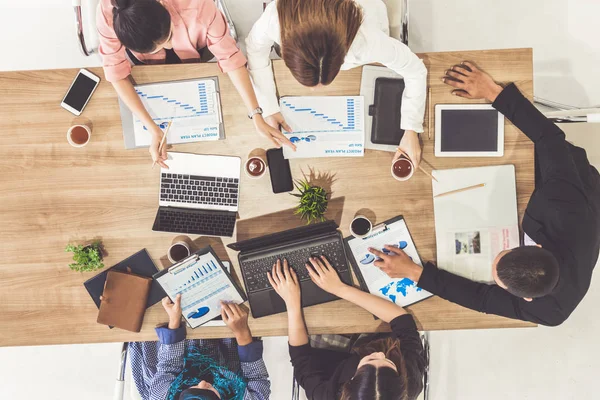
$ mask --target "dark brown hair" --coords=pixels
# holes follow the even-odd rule
[[[362,358],[376,352],[381,352],[385,354],[386,358],[392,361],[396,366],[398,372],[394,371],[391,367],[375,367],[371,365],[365,365],[358,369],[353,378],[342,386],[341,396],[341,400],[408,400],[408,379],[405,360],[400,350],[400,340],[391,338],[385,338],[369,342],[353,350],[358,356]]]
[[[557,260],[551,252],[543,248],[535,246],[522,246],[512,250],[500,258],[497,264],[497,273],[498,277],[507,287],[509,292],[517,297],[534,298],[545,296],[551,293],[556,286],[559,278],[559,265]]]
[[[348,51],[362,23],[363,17],[361,8],[352,0],[278,0],[277,4],[281,33],[281,44],[282,58],[296,80],[305,86],[312,87],[319,84],[326,85],[330,84],[337,75]]]
[[[111,0],[113,7],[113,27],[116,35],[120,42],[128,49],[141,53],[148,53],[153,51],[159,43],[166,40],[171,30],[171,19],[169,11],[159,2],[155,0]]]

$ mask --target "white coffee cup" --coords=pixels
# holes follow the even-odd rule
[[[350,225],[350,231],[353,236],[357,238],[363,238],[367,236],[371,233],[372,229],[372,224],[369,219],[362,215],[357,215],[352,221]]]
[[[392,163],[391,170],[391,174],[396,180],[401,181],[407,181],[413,176],[415,167],[414,168],[414,163],[409,159],[405,157],[401,157]],[[395,173],[396,164],[403,164],[406,169],[406,167],[410,168],[408,175],[404,176],[400,176]]]
[[[168,259],[171,263],[175,263],[179,262],[188,257],[192,254],[188,245],[188,244],[183,241],[179,241],[174,243],[169,247],[167,254]],[[181,246],[182,251],[181,258],[179,259],[175,259],[172,254],[172,250],[177,246],[177,247]]]
[[[91,129],[85,125],[77,124],[72,126],[71,126],[67,132],[67,140],[70,145],[77,148],[83,147],[88,144],[91,138]],[[85,130],[87,133],[87,139],[84,141],[79,139],[79,133],[82,132],[81,129]]]

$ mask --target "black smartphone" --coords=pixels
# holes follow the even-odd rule
[[[267,161],[270,172],[271,181],[273,192],[276,193],[288,192],[293,190],[293,183],[289,161],[283,157],[283,151],[280,147],[279,149],[269,149],[267,152]]]

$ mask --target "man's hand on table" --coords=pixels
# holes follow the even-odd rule
[[[490,75],[480,70],[472,63],[465,61],[459,65],[455,65],[450,69],[445,71],[445,75],[442,79],[443,82],[455,88],[452,92],[453,95],[469,99],[485,99],[493,103],[497,97],[503,90],[502,86],[495,82]]]
[[[369,251],[376,256],[380,258],[380,260],[375,261],[374,265],[379,268],[391,278],[408,278],[417,283],[421,276],[423,268],[417,264],[413,262],[411,258],[402,250],[397,247],[386,244],[385,248],[391,252],[388,254],[370,247]]]
[[[162,305],[169,317],[169,321],[168,326],[169,329],[177,329],[180,327],[182,315],[181,302],[181,293],[176,296],[175,302],[172,302],[169,297],[162,298]]]

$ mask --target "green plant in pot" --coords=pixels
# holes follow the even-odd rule
[[[103,268],[104,266],[103,262],[102,245],[100,241],[95,241],[87,245],[78,245],[68,244],[65,249],[66,252],[73,252],[73,259],[74,263],[69,264],[69,268],[74,271],[83,272],[92,272]]]
[[[299,193],[292,193],[292,196],[299,197],[299,203],[294,213],[309,224],[313,222],[320,222],[325,221],[324,215],[327,210],[328,204],[328,199],[329,195],[326,190],[321,187],[312,185],[306,180],[295,180],[295,186]]]

